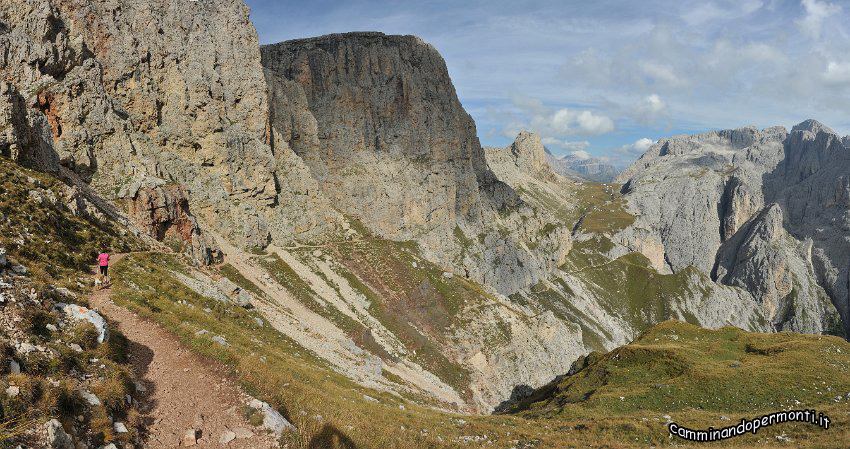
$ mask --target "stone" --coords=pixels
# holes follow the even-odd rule
[[[16,274],[22,276],[27,274],[28,272],[27,268],[25,266],[18,264],[12,264],[11,267],[12,272]]]
[[[50,448],[55,449],[74,449],[72,438],[66,433],[59,421],[55,419],[50,419],[45,425],[47,433],[47,441]]]
[[[232,441],[237,438],[235,431],[227,430],[223,432],[222,433],[219,438],[219,443],[223,445],[226,445]]]
[[[232,296],[236,294],[240,291],[240,287],[239,287],[228,278],[226,277],[221,277],[217,282],[218,287],[225,295]]]
[[[268,404],[257,399],[254,399],[249,402],[249,406],[263,413],[263,427],[276,435],[280,435],[285,431],[293,430],[296,428],[276,410]]]
[[[253,307],[253,299],[254,301],[253,295],[249,292],[245,290],[239,290],[236,296],[235,300],[236,304],[244,308],[249,309]]]
[[[183,436],[181,440],[181,446],[192,446],[196,445],[198,437],[198,430],[194,429],[190,429],[185,431]]]
[[[102,343],[109,339],[109,333],[108,326],[104,318],[97,312],[81,306],[74,304],[57,303],[53,308],[62,313],[67,317],[76,320],[84,320],[93,324],[98,333],[97,343]]]
[[[113,423],[113,428],[116,433],[126,433],[129,431],[128,430],[123,422],[117,422]]]
[[[4,248],[0,248],[0,268],[2,268],[6,267],[8,263],[6,249]]]
[[[254,434],[251,430],[244,427],[237,427],[231,430],[233,431],[233,432],[237,439],[247,439],[251,438],[255,435]]]
[[[20,391],[19,387],[12,385],[5,390],[6,395],[13,398],[19,395]]]
[[[69,344],[69,346],[72,350],[79,353],[83,352],[83,350],[81,346],[79,344],[75,343],[73,343]]]
[[[258,317],[254,317],[254,320],[256,324],[260,327],[264,327],[265,323],[262,318]]]
[[[364,400],[371,402],[379,402],[378,400],[370,396],[364,394],[363,397]]]
[[[20,374],[21,372],[20,364],[16,361],[14,360],[10,360],[9,365],[9,369],[11,374]]]
[[[97,396],[89,391],[84,389],[79,391],[80,396],[91,406],[97,406],[101,405],[101,402]]]
[[[222,346],[229,346],[229,344],[226,340],[225,337],[218,335],[211,337],[212,341]]]

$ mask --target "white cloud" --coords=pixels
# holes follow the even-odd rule
[[[806,34],[813,39],[818,39],[820,36],[823,21],[833,15],[838,15],[841,11],[841,6],[830,3],[813,0],[801,0],[801,4],[805,11],[805,15],[796,21],[797,26]]]
[[[572,141],[564,140],[552,137],[542,137],[541,140],[544,145],[551,150],[565,150],[569,152],[576,151],[581,151],[586,150],[590,146],[590,142],[586,140],[580,141]]]
[[[583,150],[579,150],[575,151],[572,151],[570,154],[576,159],[581,160],[585,160],[590,159],[591,156],[587,151]]]
[[[587,110],[579,110],[567,108],[554,109],[546,107],[539,99],[515,95],[512,99],[512,104],[518,111],[519,118],[508,123],[503,129],[503,135],[515,135],[518,130],[525,129],[537,133],[543,139],[577,135],[600,135],[613,131],[615,127],[614,121],[606,115]]]
[[[653,61],[640,61],[638,67],[647,77],[652,79],[653,84],[658,84],[664,87],[670,87],[677,88],[687,86],[690,82],[676,73],[674,68],[669,64],[663,62]]]
[[[850,84],[850,62],[843,62],[829,61],[827,64],[826,70],[823,74],[823,79],[827,82],[833,84]]]
[[[646,152],[655,142],[651,139],[647,138],[642,138],[630,144],[623,145],[618,151],[622,154],[632,156],[639,156]]]
[[[681,18],[689,25],[693,26],[698,25],[714,20],[721,19],[728,20],[731,18],[737,18],[751,14],[761,8],[764,3],[760,0],[748,0],[737,2],[737,5],[729,6],[719,6],[713,2],[701,2],[696,5],[686,4]]]

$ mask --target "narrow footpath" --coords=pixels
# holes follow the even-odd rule
[[[271,448],[276,446],[273,436],[247,422],[244,413],[245,406],[250,399],[226,375],[226,368],[216,362],[202,358],[182,346],[177,338],[152,321],[141,317],[111,301],[111,287],[94,292],[89,299],[91,306],[110,319],[129,340],[129,356],[131,365],[140,383],[137,387],[140,400],[140,410],[145,416],[146,426],[143,446],[147,448],[170,448],[192,446],[202,448]],[[114,255],[111,260],[112,265],[118,262],[124,255]]]

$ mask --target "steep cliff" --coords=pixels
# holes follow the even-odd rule
[[[273,131],[303,159],[325,196],[343,213],[358,220],[378,235],[395,240],[416,240],[433,260],[479,282],[486,283],[507,294],[531,284],[556,266],[564,251],[565,233],[557,228],[544,233],[540,250],[531,250],[521,242],[544,228],[546,220],[525,205],[511,188],[498,180],[488,167],[472,120],[459,103],[443,59],[432,46],[413,36],[387,36],[380,33],[350,33],[284,42],[262,47],[262,59],[271,90]],[[300,112],[290,111],[294,104]]]
[[[847,324],[846,258],[849,249],[841,236],[847,224],[846,187],[842,180],[848,178],[847,151],[834,131],[811,119],[798,125],[789,133],[783,128],[746,128],[662,139],[619,176],[630,209],[638,215],[636,222],[613,239],[629,249],[642,252],[658,270],[676,273],[692,265],[721,283],[742,287],[754,295],[774,328],[810,332],[843,332],[836,311]]]

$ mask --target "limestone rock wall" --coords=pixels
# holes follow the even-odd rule
[[[805,332],[842,332],[848,329],[847,259],[850,249],[843,236],[850,227],[847,179],[850,179],[847,149],[832,130],[813,120],[806,120],[788,132],[783,128],[746,128],[662,139],[618,177],[630,206],[639,218],[616,238],[640,252],[649,238],[663,249],[663,268],[674,273],[693,265],[719,282],[744,288],[755,296],[774,329],[787,329]],[[661,264],[658,254],[654,254],[656,266]],[[833,304],[825,302],[827,294]]]
[[[387,36],[380,33],[349,33],[279,43],[262,47],[262,58],[270,88],[272,133],[301,157],[324,195],[341,212],[358,220],[379,236],[396,240],[417,240],[432,260],[474,280],[492,285],[507,295],[534,282],[554,267],[566,241],[564,232],[545,232],[548,243],[535,252],[521,242],[542,229],[547,219],[535,215],[510,187],[496,179],[488,166],[476,134],[475,125],[458,100],[443,59],[433,47],[414,36]]]

